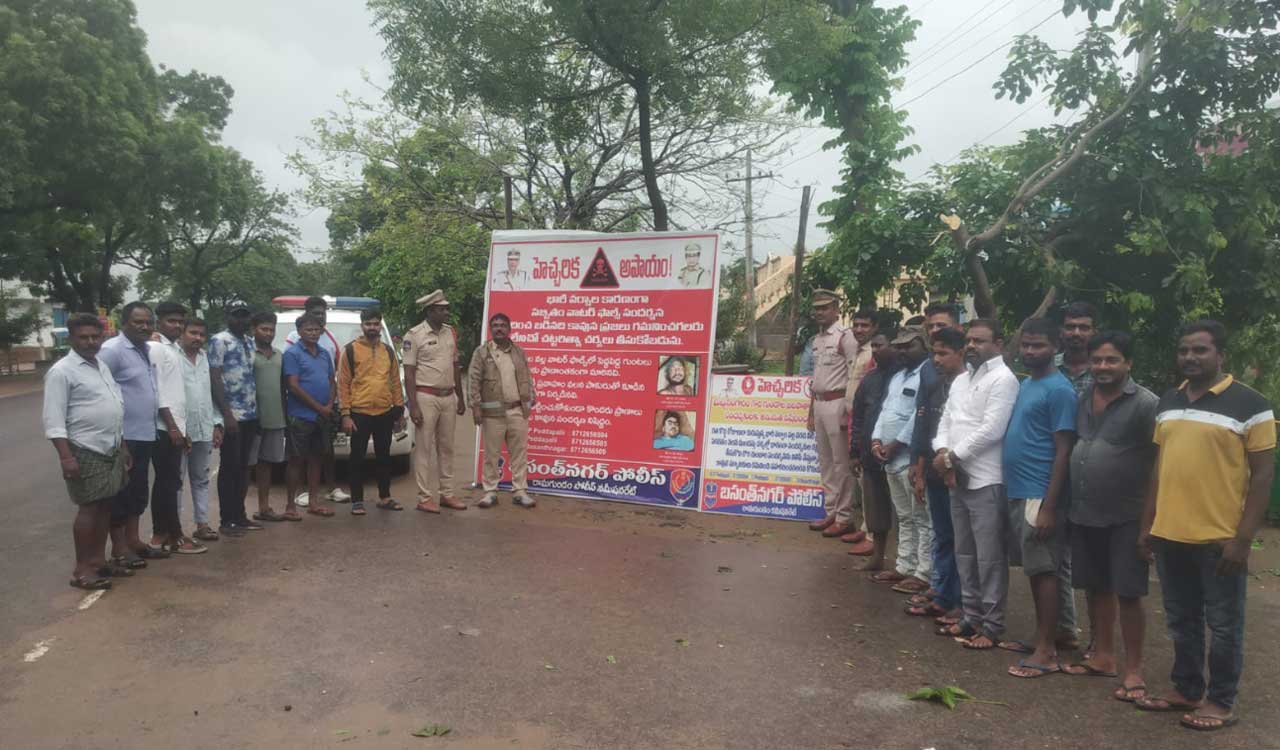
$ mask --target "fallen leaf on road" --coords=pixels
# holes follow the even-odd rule
[[[670,558],[674,556],[669,552],[665,551],[664,551],[659,554],[660,557],[665,558]]]
[[[464,628],[457,631],[460,635],[471,637],[477,637],[481,634],[481,630],[477,628]]]
[[[558,671],[557,667],[547,662],[544,666],[544,670],[549,671]]]
[[[617,660],[615,656],[611,655],[606,655],[606,662],[610,664],[616,664]]]
[[[960,701],[965,701],[993,705],[1009,706],[1006,702],[981,700],[974,697],[958,686],[948,686],[941,688],[934,688],[930,687],[921,689],[906,695],[907,700],[935,702],[942,703],[950,710],[954,710]]]
[[[847,667],[852,668],[856,668],[855,664],[849,661],[845,661],[844,663]]]
[[[682,647],[688,647],[690,644],[689,640],[683,638],[675,639],[675,643]]]
[[[350,730],[344,729],[339,729],[334,731],[334,735],[345,735],[350,734]]]
[[[717,567],[717,572],[722,574],[729,573],[733,573],[733,569],[731,566],[721,565]]]
[[[438,724],[430,724],[410,733],[414,737],[436,737],[448,735],[451,731],[450,727]]]

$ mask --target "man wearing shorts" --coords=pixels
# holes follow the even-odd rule
[[[323,321],[309,314],[304,314],[295,322],[300,339],[285,351],[282,360],[282,372],[287,392],[286,415],[286,447],[288,458],[286,515],[297,515],[295,500],[304,469],[309,493],[308,514],[331,518],[333,510],[320,504],[319,488],[321,469],[325,459],[332,451],[330,426],[333,419],[336,390],[334,358],[317,344],[324,331]]]
[[[1008,669],[1010,675],[1021,678],[1034,678],[1059,671],[1058,647],[1074,648],[1074,608],[1070,585],[1070,551],[1067,530],[1067,480],[1071,450],[1075,439],[1076,395],[1070,381],[1055,368],[1053,363],[1058,344],[1059,326],[1045,318],[1030,318],[1022,325],[1020,346],[1021,358],[1030,375],[1020,385],[1003,446],[1003,468],[1008,497],[1009,521],[1016,542],[1020,542],[1023,572],[1029,577],[1036,613],[1036,637],[1034,645],[1009,642],[1001,647],[1030,653]]]
[[[253,366],[259,422],[259,431],[252,442],[249,451],[249,465],[253,467],[258,497],[258,510],[253,517],[256,521],[275,522],[285,520],[301,520],[301,515],[277,514],[269,504],[273,465],[286,463],[285,436],[286,423],[282,374],[283,353],[273,346],[277,322],[275,312],[263,311],[254,315],[251,321],[251,329],[255,346]]]
[[[1144,614],[1142,600],[1148,593],[1149,563],[1135,553],[1144,500],[1156,454],[1153,438],[1158,397],[1132,380],[1129,375],[1132,364],[1132,338],[1126,333],[1111,331],[1096,335],[1086,344],[1091,363],[1091,377],[1077,406],[1077,441],[1071,455],[1071,506],[1069,511],[1073,586],[1085,590],[1093,617],[1092,629],[1096,650],[1082,662],[1063,668],[1070,674],[1115,676],[1120,667],[1114,629],[1118,614],[1124,650],[1122,685],[1113,694],[1118,701],[1133,702],[1145,696],[1143,669]]]
[[[101,591],[112,587],[108,577],[116,574],[133,575],[127,568],[106,565],[105,545],[110,523],[111,501],[124,485],[130,457],[123,439],[124,405],[121,391],[110,370],[98,357],[104,327],[97,317],[79,313],[68,320],[67,327],[71,352],[55,363],[46,375],[43,399],[43,423],[45,435],[55,447],[70,499],[77,508],[73,531],[76,561],[70,581],[72,587]]]

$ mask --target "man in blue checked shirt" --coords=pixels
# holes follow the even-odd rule
[[[252,312],[246,304],[236,301],[227,307],[227,330],[215,334],[210,341],[208,358],[214,402],[223,415],[224,431],[217,484],[220,510],[220,532],[232,534],[260,530],[263,526],[247,518],[244,504],[249,482],[249,452],[258,429],[256,393],[253,365],[254,344],[249,334]]]

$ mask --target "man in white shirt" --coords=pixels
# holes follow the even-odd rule
[[[1003,338],[995,321],[979,319],[970,322],[966,335],[966,371],[958,376],[951,386],[934,442],[934,467],[951,490],[956,557],[961,586],[963,618],[960,623],[943,627],[952,635],[963,638],[964,647],[979,650],[994,648],[1003,634],[1009,575],[1007,561],[1007,503],[1004,493],[1002,456],[1004,435],[1019,391],[1019,382],[1002,359]]]
[[[210,463],[213,450],[220,449],[224,430],[223,416],[212,402],[209,364],[204,349],[208,332],[207,323],[199,318],[187,318],[180,340],[187,409],[187,437],[189,446],[185,462],[186,476],[189,482],[193,508],[193,519],[196,526],[193,538],[205,541],[217,540],[220,535],[210,527],[208,517],[208,500],[210,477]]]
[[[151,489],[152,545],[174,554],[198,554],[206,551],[205,547],[186,537],[183,533],[178,512],[178,495],[181,489],[182,465],[190,446],[187,434],[186,390],[182,361],[184,355],[177,341],[184,328],[187,311],[180,303],[165,301],[155,307],[156,331],[149,345],[149,355],[157,390],[156,440],[152,455],[155,479]]]
[[[105,546],[110,520],[112,498],[123,488],[131,458],[123,439],[124,406],[121,391],[106,364],[97,358],[102,339],[103,325],[97,316],[77,313],[67,321],[68,339],[72,351],[54,364],[45,377],[42,418],[45,435],[55,447],[70,500],[78,508],[73,527],[76,562],[70,581],[72,587],[93,590],[111,589],[110,575],[133,575],[130,569],[106,564]]]

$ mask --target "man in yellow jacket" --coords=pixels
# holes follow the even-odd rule
[[[382,312],[376,307],[361,311],[361,336],[341,350],[337,370],[337,381],[342,414],[342,430],[351,435],[349,476],[353,515],[365,515],[363,478],[363,466],[369,440],[373,438],[379,496],[377,507],[386,510],[403,510],[402,506],[391,497],[390,488],[391,463],[390,448],[393,432],[403,431],[405,424],[405,404],[399,369],[399,362],[391,347],[381,340]]]
[[[485,494],[478,507],[491,508],[497,503],[497,492],[502,473],[500,463],[503,442],[507,446],[513,491],[513,502],[525,508],[533,508],[536,503],[527,491],[527,446],[529,413],[536,399],[535,389],[525,352],[510,339],[511,321],[504,313],[497,313],[489,319],[490,341],[479,346],[473,354],[469,368],[469,398],[475,423],[481,431],[484,451],[482,478]]]

